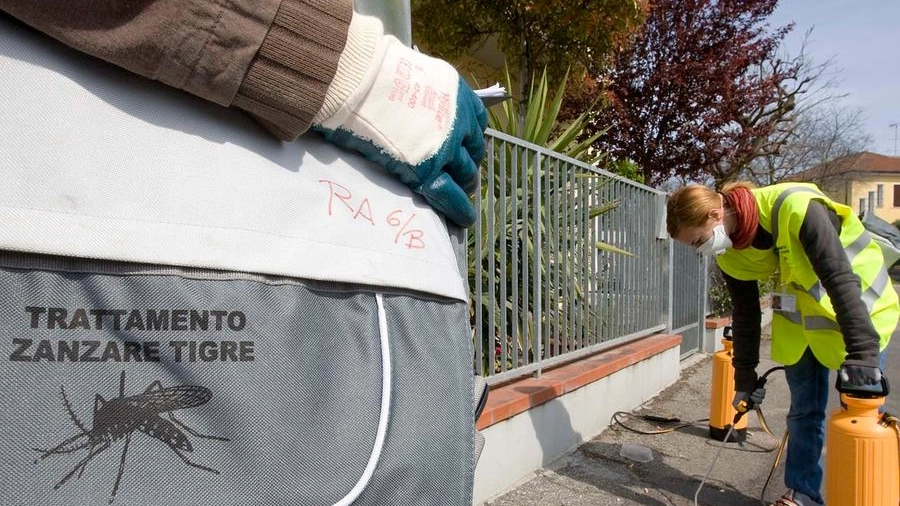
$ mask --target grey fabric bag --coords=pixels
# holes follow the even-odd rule
[[[169,505],[173,506],[464,505],[472,504],[474,409],[482,389],[474,389],[467,307],[463,302],[408,293],[380,293],[367,288],[246,274],[6,253],[0,254],[0,329],[5,357],[0,416],[0,503],[11,506]]]
[[[860,216],[860,220],[873,239],[880,247],[885,259],[885,266],[889,268],[900,259],[900,231],[894,226],[873,213],[863,212]]]

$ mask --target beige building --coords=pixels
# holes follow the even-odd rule
[[[900,158],[867,152],[861,152],[823,163],[789,178],[794,181],[806,181],[815,183],[832,198],[837,201],[848,205],[858,212],[869,208],[879,217],[890,223],[900,222]]]

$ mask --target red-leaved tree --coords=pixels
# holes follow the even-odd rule
[[[608,152],[617,160],[633,160],[641,169],[645,183],[655,184],[673,177],[704,179],[712,177],[717,183],[733,178],[763,150],[763,145],[780,122],[789,121],[798,94],[804,91],[796,85],[796,64],[786,61],[772,66],[779,43],[792,26],[771,29],[766,20],[776,6],[778,0],[657,0],[650,11],[644,28],[630,43],[615,54],[613,64],[590,69],[604,93],[606,107],[596,115],[587,133],[608,129],[593,147]],[[575,109],[580,107],[577,100],[569,105]]]

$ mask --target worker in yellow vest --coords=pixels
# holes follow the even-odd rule
[[[810,506],[824,503],[820,490],[824,471],[819,463],[823,445],[829,370],[838,370],[842,380],[853,387],[880,384],[884,351],[897,324],[900,306],[889,277],[880,247],[873,240],[851,208],[828,199],[814,184],[786,183],[756,189],[748,183],[731,183],[718,192],[701,185],[688,185],[671,194],[667,204],[667,229],[672,238],[696,248],[701,253],[715,256],[733,301],[733,363],[735,371],[735,403],[759,404],[766,392],[756,388],[761,319],[758,282],[778,273],[778,284],[773,295],[772,359],[784,365],[792,400],[787,421],[789,435],[785,475],[786,493],[773,506]]]

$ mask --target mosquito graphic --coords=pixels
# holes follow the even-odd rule
[[[200,434],[175,418],[172,412],[204,405],[213,396],[209,389],[201,386],[183,385],[164,388],[159,381],[154,381],[141,394],[125,397],[125,371],[121,371],[118,397],[106,400],[99,394],[95,395],[92,427],[88,430],[72,409],[63,386],[60,387],[63,402],[68,415],[80,432],[66,439],[51,449],[32,448],[41,454],[34,464],[53,455],[70,454],[82,449],[87,449],[87,454],[53,488],[58,489],[77,473],[77,478],[81,477],[90,461],[118,440],[125,439],[114,485],[109,500],[110,505],[115,499],[124,473],[127,452],[133,433],[139,431],[164,443],[187,465],[216,474],[217,470],[191,461],[185,454],[193,451],[193,446],[185,432],[196,437],[230,442],[229,438]]]

